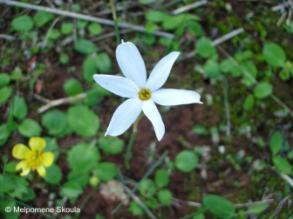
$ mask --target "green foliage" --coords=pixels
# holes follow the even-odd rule
[[[97,23],[92,23],[88,26],[88,30],[91,35],[95,36],[101,34],[102,30],[103,30],[101,25]]]
[[[275,155],[281,150],[283,142],[283,139],[281,133],[278,131],[277,131],[273,133],[270,139],[269,145],[271,150],[272,154]]]
[[[99,141],[99,146],[103,151],[105,154],[110,155],[115,155],[119,154],[123,151],[124,145],[123,139],[122,141],[121,139],[114,137],[101,137]]]
[[[97,49],[96,45],[92,42],[86,39],[77,39],[74,44],[74,49],[78,52],[82,54],[88,55],[96,52],[97,50]]]
[[[23,97],[15,96],[14,96],[13,100],[12,98],[11,109],[12,115],[16,118],[20,120],[25,118],[27,114],[28,110],[28,108],[24,98]]]
[[[162,205],[166,205],[167,206],[171,205],[172,201],[172,193],[169,191],[171,190],[165,189],[161,190],[158,193],[158,199]]]
[[[50,184],[56,185],[54,184],[59,184],[62,178],[62,173],[58,165],[53,164],[53,165],[48,168],[47,168],[46,172],[46,176],[45,178],[46,182],[48,182]]]
[[[193,171],[196,167],[198,163],[198,159],[194,152],[188,150],[184,150],[177,154],[175,161],[175,165],[177,168],[179,170],[186,173]]]
[[[79,81],[73,78],[69,79],[64,83],[63,88],[65,92],[68,96],[73,96],[83,92],[83,90],[82,86]]]
[[[67,124],[66,114],[59,110],[51,110],[43,115],[42,118],[42,125],[47,129],[49,134],[55,136],[59,136],[65,133],[66,132],[68,127]]]
[[[155,184],[152,180],[148,179],[144,179],[140,181],[139,186],[139,190],[142,196],[147,197],[151,197],[156,193],[156,189],[157,189]]]
[[[45,12],[41,11],[38,11],[34,16],[33,18],[34,22],[37,27],[42,27],[53,19],[55,17],[50,13]]]
[[[252,206],[248,208],[247,213],[247,214],[251,214],[255,215],[260,214],[264,211],[269,207],[269,204],[267,203],[260,203],[258,204],[252,205]]]
[[[235,216],[235,206],[230,201],[223,197],[215,195],[209,194],[210,195],[205,195],[203,199],[203,206],[209,211],[216,216],[220,218],[226,219],[233,218],[231,217]]]
[[[63,185],[61,186],[60,193],[63,197],[66,197],[70,199],[74,199],[78,197],[82,192],[82,190],[81,186],[77,183],[73,181],[68,181],[70,182],[67,182]]]
[[[114,163],[106,162],[101,162],[103,163],[98,163],[95,169],[95,173],[98,178],[103,181],[109,181],[111,180],[119,174],[118,169]]]
[[[75,106],[73,106],[69,108],[67,115],[67,120],[70,128],[77,134],[83,137],[90,137],[95,136],[100,125],[99,119],[92,110],[85,106],[79,105]]]
[[[97,69],[98,69],[100,73],[107,73],[111,72],[112,68],[112,65],[110,57],[106,54],[108,53],[99,53],[96,58],[96,63]]]
[[[0,88],[0,106],[4,104],[8,100],[12,93],[12,88],[8,86]]]
[[[254,89],[254,93],[255,97],[259,98],[260,99],[265,98],[271,95],[273,90],[273,88],[271,84],[267,82],[260,82],[259,85],[258,83]]]
[[[205,37],[203,37],[199,39],[196,44],[196,51],[198,55],[204,58],[208,58],[212,56],[216,53],[216,51],[213,45],[211,40]]]
[[[169,183],[169,176],[165,170],[164,169],[160,169],[156,171],[155,174],[155,182],[158,187],[164,187],[168,185]]]
[[[280,156],[277,156],[273,157],[273,162],[278,171],[279,171],[285,174],[289,174],[289,175],[293,174],[293,170],[292,167],[288,161],[288,160]]]
[[[67,35],[72,34],[74,26],[73,23],[67,22],[63,23],[62,22],[61,29],[61,33],[65,35]]]
[[[263,48],[263,55],[266,62],[274,67],[283,67],[284,64],[286,59],[286,55],[283,49],[278,45],[274,43],[266,43]]]
[[[22,15],[17,17],[16,17],[13,19],[11,24],[13,29],[16,31],[21,32],[26,32],[30,31],[33,27],[34,23],[33,24],[33,20],[30,16],[26,15]]]
[[[29,137],[40,136],[42,130],[41,127],[35,120],[26,118],[26,119],[22,121],[22,123],[18,126],[18,130],[22,136]]]
[[[80,172],[87,172],[91,170],[96,167],[97,163],[100,159],[100,155],[99,152],[95,146],[90,144],[81,143],[74,146],[69,150],[68,154],[67,159],[69,166],[73,171]]]
[[[0,73],[0,88],[9,84],[10,80],[10,79],[9,75],[4,73]]]

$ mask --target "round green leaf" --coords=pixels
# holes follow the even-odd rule
[[[73,96],[83,92],[83,89],[79,81],[75,79],[71,78],[72,79],[68,79],[64,84],[63,88],[65,92],[68,96]]]
[[[68,197],[70,199],[74,199],[78,197],[82,192],[82,187],[77,183],[73,181],[68,181],[70,182],[67,182],[63,185],[62,186],[60,192],[60,194],[64,197]]]
[[[61,112],[63,111],[55,110],[51,110],[43,115],[42,118],[42,125],[46,127],[50,135],[58,135],[62,134],[67,130],[65,130],[67,127],[67,121],[65,113]]]
[[[67,120],[70,127],[74,132],[83,137],[90,137],[95,136],[99,127],[99,120],[96,114],[87,107],[86,106],[78,105],[79,106],[74,106],[69,109],[67,115]]]
[[[69,167],[73,170],[78,172],[82,172],[84,173],[89,171],[96,167],[97,163],[100,159],[100,155],[98,150],[97,149],[94,145],[81,143],[76,145],[72,147],[68,153],[67,159],[69,164]]]
[[[271,84],[267,82],[260,82],[254,89],[254,93],[255,97],[259,98],[260,99],[267,97],[272,94],[272,91],[273,89]]]
[[[30,31],[33,27],[33,20],[30,16],[26,15],[21,15],[23,16],[19,16],[15,18],[14,18],[11,24],[13,29],[19,32],[25,32]]]
[[[41,11],[38,11],[34,16],[33,18],[34,22],[35,23],[37,27],[41,27],[43,26],[53,19],[55,17],[50,13],[45,12]]]
[[[88,27],[88,29],[90,33],[90,34],[95,36],[100,34],[102,31],[102,26],[100,24],[96,23],[91,23]]]
[[[155,194],[157,189],[155,184],[152,180],[148,179],[143,179],[139,184],[139,190],[142,195],[146,197],[151,197]]]
[[[264,46],[263,50],[263,54],[264,58],[268,64],[272,65],[274,67],[283,67],[284,64],[286,59],[286,55],[283,49],[278,45],[274,43],[266,43]]]
[[[156,171],[155,176],[155,182],[158,187],[164,187],[168,185],[169,183],[169,176],[165,170],[164,169],[160,169]]]
[[[203,201],[203,206],[212,213],[220,218],[227,219],[232,218],[235,214],[235,206],[230,201],[223,197],[215,195],[205,195]]]
[[[120,154],[122,151],[124,146],[124,142],[120,139],[115,137],[101,137],[99,141],[99,146],[106,154],[115,155]]]
[[[104,162],[97,164],[97,167],[95,169],[95,173],[98,178],[103,181],[107,181],[111,180],[118,175],[118,170],[115,164],[110,162]]]
[[[46,182],[48,182],[50,184],[59,184],[59,181],[60,183],[62,177],[62,173],[59,167],[55,164],[52,165],[48,168],[46,170],[46,174],[45,178]]]
[[[6,102],[8,100],[12,93],[12,88],[8,86],[1,88],[0,91],[0,106]]]
[[[204,38],[199,39],[196,44],[196,51],[201,57],[206,58],[210,57],[215,54],[216,51],[213,45],[211,40],[207,38],[203,37]]]
[[[166,189],[162,190],[159,191],[157,197],[158,195],[158,199],[162,205],[168,206],[169,205],[172,203],[172,192],[171,194],[170,190]]]
[[[83,78],[88,82],[93,82],[93,75],[98,72],[96,71],[98,70],[96,61],[95,56],[94,54],[87,56],[83,62],[82,66]]]
[[[198,160],[197,156],[191,151],[187,150],[185,150],[177,154],[175,161],[175,165],[180,171],[185,172],[190,172],[195,169],[196,165],[197,167]]]
[[[107,73],[111,71],[112,69],[112,65],[111,60],[107,53],[101,53],[97,55],[96,60],[96,64],[99,71],[99,72],[103,73]]]
[[[26,137],[40,136],[41,132],[41,128],[40,126],[35,120],[31,119],[26,119],[19,125],[18,130],[20,133],[21,134]]]

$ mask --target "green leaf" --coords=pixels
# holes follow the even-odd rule
[[[170,190],[166,189],[161,190],[159,191],[157,197],[158,195],[158,199],[162,205],[167,206],[171,205],[172,201],[172,192],[171,194]]]
[[[102,32],[102,26],[100,24],[96,23],[91,23],[88,27],[88,29],[91,35],[95,36],[101,34]]]
[[[264,58],[268,64],[272,65],[274,67],[283,67],[286,59],[286,55],[283,49],[278,45],[274,43],[266,43],[264,46],[263,50],[263,54]]]
[[[86,55],[94,53],[98,50],[97,49],[96,45],[92,42],[88,40],[84,39],[77,39],[74,44],[74,49],[79,52]]]
[[[254,89],[254,93],[255,97],[256,97],[260,99],[265,98],[271,95],[273,89],[271,84],[267,82],[260,82]]]
[[[235,206],[230,201],[225,198],[220,196],[214,195],[209,194],[209,195],[204,196],[203,201],[203,206],[213,214],[221,218],[226,219],[232,218],[235,214]]]
[[[83,78],[88,82],[93,82],[93,76],[96,72],[97,74],[98,67],[97,69],[96,57],[93,55],[88,55],[83,62],[82,66]]]
[[[123,150],[124,146],[124,142],[120,139],[115,137],[110,137],[104,137],[100,138],[99,142],[99,146],[103,151],[105,154],[110,155],[115,155],[120,154]]]
[[[64,83],[63,88],[65,92],[68,96],[73,96],[83,92],[83,89],[79,81],[75,79],[71,78],[72,79],[69,79]]]
[[[156,171],[155,176],[155,182],[157,186],[162,188],[163,187],[167,186],[169,183],[169,176],[165,170],[164,169],[160,169]]]
[[[83,172],[85,173],[91,170],[95,167],[96,167],[97,163],[100,159],[100,155],[99,152],[95,146],[90,144],[81,143],[72,147],[68,153],[67,160],[70,168],[75,171],[78,172]]]
[[[96,65],[98,69],[101,73],[107,73],[111,71],[112,69],[112,65],[111,60],[107,53],[101,53],[97,55],[96,60]]]
[[[256,215],[261,213],[266,210],[269,206],[269,204],[267,203],[260,203],[258,204],[252,205],[252,206],[248,208],[247,213],[248,214],[252,214]]]
[[[55,164],[51,165],[48,169],[47,167],[46,172],[45,181],[49,183],[50,184],[59,184],[60,180],[61,182],[62,177],[62,173],[59,167]]]
[[[71,34],[73,31],[73,26],[74,28],[73,23],[65,22],[67,23],[62,23],[61,28],[61,33],[65,35]]]
[[[293,174],[292,164],[291,166],[290,163],[284,158],[280,156],[277,156],[273,158],[273,162],[276,168],[281,172],[285,174],[289,174],[287,175]]]
[[[198,159],[196,155],[191,151],[187,150],[184,150],[177,154],[175,161],[175,166],[181,171],[187,173],[193,171],[196,167],[198,163]]]
[[[12,101],[11,108],[12,113],[15,118],[20,119],[24,119],[26,117],[28,110],[27,105],[24,98],[22,97],[15,96]]]
[[[252,109],[254,105],[254,96],[252,95],[248,95],[245,100],[243,106],[246,111],[247,109],[247,111]]]
[[[109,181],[111,180],[119,174],[117,166],[113,163],[109,162],[104,162],[97,164],[97,167],[95,169],[95,173],[98,178],[103,181]]]
[[[207,38],[203,37],[199,39],[196,44],[196,51],[200,56],[204,58],[208,58],[212,56],[216,53],[216,51],[213,45],[211,40]]]
[[[7,140],[10,134],[10,132],[8,128],[7,124],[3,124],[1,125],[0,126],[0,146],[4,144]]]
[[[216,61],[212,60],[208,60],[204,66],[204,70],[208,78],[213,79],[219,78],[220,74],[220,70],[219,65]]]
[[[140,181],[139,186],[139,190],[141,194],[142,195],[146,197],[151,197],[155,194],[157,189],[155,184],[152,180],[148,179],[144,179]]]
[[[19,16],[15,18],[14,18],[11,24],[13,29],[19,32],[26,32],[30,31],[33,27],[33,20],[30,16],[26,15],[21,15],[23,16]]]
[[[220,63],[220,70],[225,73],[228,73],[235,77],[239,76],[241,74],[241,70],[240,67],[236,61],[231,57],[226,59]]]
[[[133,200],[130,204],[129,208],[128,210],[135,216],[142,216],[144,213],[143,209],[134,201]]]
[[[273,133],[270,139],[269,145],[271,150],[272,154],[275,155],[281,150],[283,143],[283,139],[281,133],[278,131],[277,131]]]
[[[63,185],[62,186],[60,192],[61,196],[66,197],[70,198],[68,199],[73,199],[77,198],[81,193],[82,195],[82,187],[77,183],[73,181],[68,181],[70,182],[67,182]]]
[[[2,73],[0,75],[0,88],[9,84],[10,80],[10,78],[8,74]]]
[[[167,15],[164,13],[160,11],[151,10],[145,13],[145,15],[147,20],[153,22],[160,22],[164,21],[164,20]]]
[[[0,91],[0,106],[2,105],[8,100],[12,93],[12,88],[8,86],[1,88]]]
[[[67,113],[67,120],[70,127],[75,133],[83,137],[91,137],[95,136],[100,125],[99,119],[96,114],[87,107],[80,105],[76,105],[78,106],[74,106],[70,107]]]
[[[40,126],[35,120],[31,119],[26,119],[19,125],[18,130],[20,133],[21,134],[26,137],[40,136],[41,132],[41,128]]]
[[[48,131],[49,134],[52,135],[56,136],[57,135],[61,135],[66,131],[67,127],[67,121],[65,113],[61,112],[63,111],[55,110],[51,110],[43,115],[42,118],[42,125],[46,127]]]
[[[33,18],[34,22],[35,23],[37,27],[41,27],[43,26],[53,19],[55,17],[50,13],[45,12],[41,11],[38,11],[34,16]]]

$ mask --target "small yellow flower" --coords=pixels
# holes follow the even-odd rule
[[[33,137],[29,139],[29,147],[26,146],[22,144],[17,144],[13,147],[12,152],[12,156],[17,159],[18,159],[22,160],[16,165],[16,170],[21,170],[20,176],[25,176],[32,170],[36,170],[41,177],[45,177],[46,173],[46,171],[45,167],[48,167],[52,165],[54,158],[54,154],[51,152],[44,152],[44,149],[46,145],[46,142],[44,138],[38,137]]]

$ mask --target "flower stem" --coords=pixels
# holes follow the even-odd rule
[[[114,4],[113,0],[110,0],[111,12],[112,10],[112,16],[114,21],[114,25],[116,37],[116,43],[119,44],[120,42],[120,35],[118,26],[118,22],[116,12],[115,2]]]
[[[126,153],[124,161],[126,168],[129,169],[129,166],[130,168],[129,162],[132,156],[132,148],[136,138],[137,132],[137,127],[139,122],[141,118],[141,115],[135,122],[133,125],[132,131],[130,136],[126,151]]]

